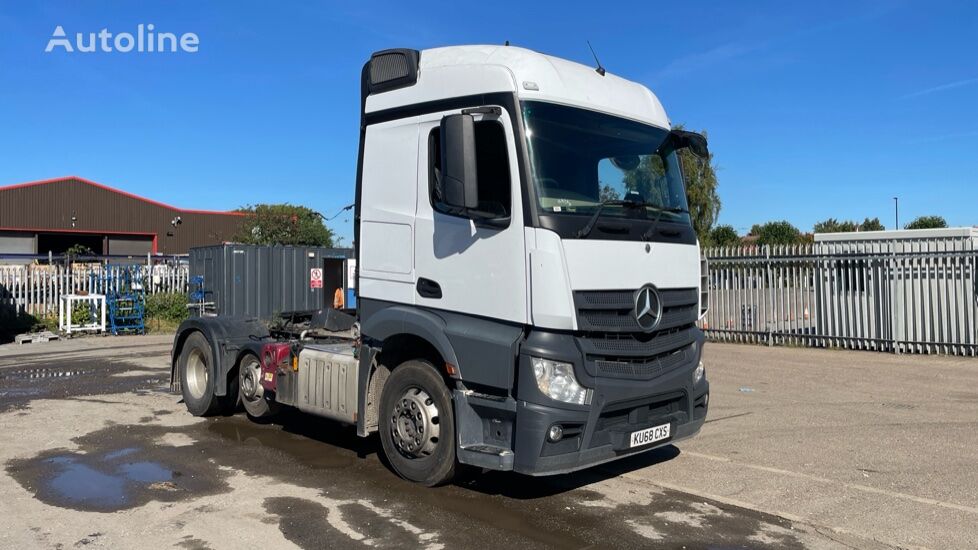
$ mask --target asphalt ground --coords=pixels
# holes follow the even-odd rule
[[[379,458],[377,438],[359,439],[350,428],[294,412],[259,425],[242,415],[204,419],[192,418],[168,388],[169,337],[86,338],[0,349],[0,547],[237,548],[248,545],[276,548],[420,547],[431,548],[539,547],[728,548],[978,548],[978,362],[974,359],[912,356],[713,344],[705,349],[712,392],[708,422],[697,438],[600,467],[564,476],[536,478],[500,473],[476,474],[450,486],[426,490],[396,478]]]

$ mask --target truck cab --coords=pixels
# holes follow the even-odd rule
[[[358,340],[343,349],[300,339],[282,341],[239,319],[237,329],[210,330],[203,325],[224,321],[195,320],[207,346],[198,355],[222,399],[241,391],[246,404],[260,392],[260,404],[281,403],[357,425],[360,436],[378,431],[385,455],[398,475],[430,486],[449,481],[461,465],[539,475],[569,472],[680,441],[697,433],[706,418],[710,390],[701,360],[704,338],[695,323],[705,312],[705,271],[686,201],[682,155],[707,153],[703,136],[673,129],[660,102],[646,87],[590,67],[512,46],[459,46],[418,51],[398,48],[374,53],[361,76],[361,118],[355,217]],[[183,382],[187,339],[194,329],[190,324],[179,331],[174,351],[174,387]],[[334,410],[342,399],[346,413]]]

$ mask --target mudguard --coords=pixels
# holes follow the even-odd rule
[[[458,371],[454,378],[508,392],[513,386],[516,359],[524,332],[523,325],[442,310],[435,310],[364,299],[361,302],[361,333],[365,338],[382,342],[391,336],[406,334],[417,336],[431,344],[439,353],[444,360],[456,366]],[[365,315],[364,310],[369,307],[369,314]]]
[[[212,366],[211,379],[215,381],[214,391],[217,396],[224,396],[227,392],[227,373],[236,363],[242,352],[260,347],[261,342],[270,336],[267,327],[257,319],[246,319],[222,317],[197,317],[185,320],[178,328],[171,353],[171,371],[170,386],[171,392],[180,393],[180,378],[176,370],[177,362],[187,337],[194,332],[202,333],[210,345],[212,354]]]
[[[361,316],[361,334],[377,341],[382,341],[392,336],[403,334],[410,334],[420,337],[433,345],[444,360],[459,367],[459,362],[452,344],[447,335],[447,327],[443,318],[429,311],[423,310],[416,307],[394,305],[379,310],[365,319]]]

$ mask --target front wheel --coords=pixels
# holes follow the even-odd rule
[[[429,362],[421,360],[411,360],[394,369],[383,388],[380,406],[380,436],[384,453],[395,472],[402,477],[429,487],[443,484],[452,480],[456,472],[455,427],[451,396],[442,378]]]

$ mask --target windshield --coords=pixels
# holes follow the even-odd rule
[[[605,206],[600,216],[659,219],[665,222],[690,224],[681,171],[675,150],[665,144],[668,130],[609,115],[572,107],[526,100],[522,106],[532,170],[540,214],[579,214],[592,215],[603,201],[615,200],[643,205],[614,203]]]

